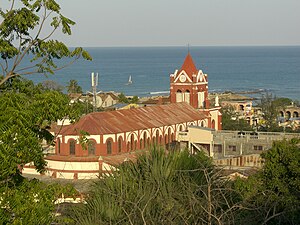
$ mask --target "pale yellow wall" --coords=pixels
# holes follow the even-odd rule
[[[188,130],[188,140],[191,142],[207,144],[210,144],[213,140],[213,136],[212,131],[199,128],[193,127],[189,127]]]

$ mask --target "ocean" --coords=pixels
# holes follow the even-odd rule
[[[65,87],[70,79],[76,79],[84,92],[91,91],[91,72],[99,73],[99,82],[97,87],[97,91],[109,91],[122,92],[127,95],[147,96],[156,95],[167,95],[169,91],[169,75],[177,69],[180,69],[188,52],[188,47],[100,47],[98,48],[85,48],[93,58],[93,61],[89,61],[79,60],[72,65],[64,69],[58,71],[53,75],[46,77],[42,75],[31,75],[27,77],[37,83],[46,80],[53,80]],[[196,67],[208,75],[210,92],[223,92],[227,91],[238,92],[259,92],[259,96],[266,91],[278,97],[286,97],[295,100],[300,100],[300,46],[270,47],[190,47],[189,50],[193,58]],[[133,83],[130,85],[126,85],[129,77],[131,75]]]

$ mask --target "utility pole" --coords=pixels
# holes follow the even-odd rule
[[[96,112],[97,110],[97,100],[96,102],[97,98],[96,100],[97,93],[98,77],[98,73],[96,73],[92,72],[91,75],[92,88],[93,100],[93,112]]]

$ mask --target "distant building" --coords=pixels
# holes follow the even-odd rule
[[[118,97],[115,93],[111,92],[101,92],[96,95],[96,108],[107,108],[112,106],[118,103]],[[71,98],[71,102],[78,101],[84,102],[88,102],[91,104],[93,104],[93,94],[88,92],[89,93],[75,94],[69,94],[70,98]]]
[[[189,126],[186,131],[181,131],[177,133],[177,139],[181,146],[189,149],[191,153],[195,153],[198,151],[203,151],[208,155],[214,158],[214,160],[217,165],[230,166],[256,166],[260,167],[262,163],[260,156],[261,152],[272,147],[273,141],[285,139],[300,138],[300,133],[289,133],[267,132],[241,131],[218,131],[208,128],[193,126]]]
[[[280,109],[278,120],[279,126],[285,127],[289,127],[294,130],[299,128],[300,126],[300,107],[294,105],[290,105],[281,110]]]

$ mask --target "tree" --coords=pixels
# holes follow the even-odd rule
[[[57,66],[57,60],[64,58],[70,58],[69,65],[81,57],[85,59],[91,60],[90,56],[86,51],[81,48],[76,48],[71,52],[63,42],[51,39],[52,35],[60,28],[62,33],[67,35],[71,35],[71,27],[75,22],[61,14],[60,6],[53,0],[24,0],[18,1],[12,0],[8,9],[0,9],[0,18],[2,19],[0,23],[0,55],[2,60],[0,64],[1,68],[0,77],[0,87],[10,79],[17,76],[39,73],[47,75],[51,74],[67,65],[63,65]],[[47,33],[46,27],[52,28]],[[28,62],[27,65],[23,62]]]
[[[48,211],[53,208],[53,198],[57,196],[61,189],[52,190],[50,186],[44,191],[45,185],[33,181],[29,181],[22,176],[21,171],[22,167],[26,164],[32,162],[38,172],[44,172],[46,164],[44,149],[46,146],[41,145],[44,139],[49,145],[53,144],[54,137],[49,130],[53,121],[67,117],[71,119],[79,118],[78,112],[74,105],[69,103],[70,100],[67,95],[57,91],[41,89],[39,85],[34,85],[33,82],[17,77],[12,77],[9,82],[5,83],[6,90],[0,93],[0,174],[0,223],[10,223],[21,224],[20,220],[25,224],[38,224],[37,220],[48,221],[52,216],[52,212]],[[40,194],[40,203],[33,204],[34,196]]]
[[[125,93],[120,93],[118,96],[118,101],[122,103],[129,103],[129,102],[128,98],[123,94]]]
[[[236,217],[240,219],[239,224],[267,224],[300,224],[300,172],[299,168],[300,160],[300,139],[276,141],[273,144],[271,149],[261,154],[265,162],[261,171],[244,181],[239,180],[237,184],[238,189],[240,188],[244,200],[243,201],[244,210]]]
[[[222,115],[222,129],[227,130],[237,130],[242,131],[240,130],[250,131],[254,129],[248,124],[246,120],[242,119],[240,119],[238,113],[237,114],[232,106],[224,106],[226,107],[222,107],[221,111]]]
[[[267,93],[263,95],[260,101],[259,107],[261,107],[262,111],[263,123],[260,128],[261,130],[266,131],[281,131],[284,129],[279,127],[277,119],[279,114],[279,111],[285,109],[285,107],[291,104],[292,100],[287,98],[277,98],[272,95],[273,94]]]
[[[229,187],[227,180],[221,178],[221,172],[213,166],[211,159],[201,153],[194,155],[190,155],[187,151],[179,152],[170,152],[166,154],[164,149],[154,148],[147,153],[143,154],[137,158],[136,162],[128,161],[117,167],[116,171],[109,175],[103,175],[95,184],[87,200],[87,204],[76,210],[72,214],[76,224],[180,224],[234,224],[232,215],[235,209],[235,195]]]
[[[138,103],[139,100],[138,96],[133,96],[131,99],[125,96],[124,93],[120,93],[118,96],[118,101],[122,103],[131,103],[135,104]]]
[[[41,143],[44,138],[48,143],[52,143],[53,137],[50,133],[49,129],[53,121],[67,117],[75,119],[79,116],[73,106],[69,104],[69,97],[60,92],[48,90],[41,90],[30,81],[24,81],[24,83],[18,78],[14,78],[11,88],[0,94],[0,136],[1,162],[0,169],[1,167],[0,181],[5,182],[10,182],[20,175],[18,168],[23,165],[32,161],[35,165],[38,171],[43,171],[45,164],[43,151]]]
[[[61,14],[60,6],[53,0],[23,0],[19,1],[11,0],[7,9],[0,8],[0,125],[0,224],[50,224],[54,200],[57,196],[50,186],[44,186],[40,182],[29,181],[23,177],[20,170],[26,163],[33,162],[38,172],[44,172],[46,163],[44,157],[42,142],[46,140],[49,144],[53,143],[53,137],[49,131],[51,122],[68,117],[75,120],[78,112],[69,103],[69,98],[59,91],[34,85],[32,81],[23,80],[23,75],[34,74],[52,74],[56,71],[72,63],[81,57],[91,61],[90,55],[80,47],[71,51],[64,43],[50,38],[60,28],[63,34],[71,35],[71,26],[75,24],[73,21]],[[59,65],[59,60],[64,58],[69,59],[68,63],[64,65]]]
[[[74,93],[82,93],[82,89],[80,85],[79,87],[77,80],[70,80],[67,86],[67,91],[69,94]]]
[[[4,189],[2,186],[0,189],[1,191],[0,195],[1,199],[0,216],[0,220],[1,224],[53,224],[53,222],[60,222],[59,218],[55,217],[55,210],[57,207],[54,202],[63,195],[65,196],[76,197],[77,191],[70,185],[61,185],[57,183],[50,184],[42,183],[35,179],[30,180],[25,179],[17,186],[13,188],[8,188]],[[5,193],[1,192],[5,190]]]
[[[41,89],[50,90],[57,91],[61,92],[63,90],[63,86],[54,81],[50,80],[46,80],[46,81],[41,82],[43,83],[37,84],[39,85]]]

